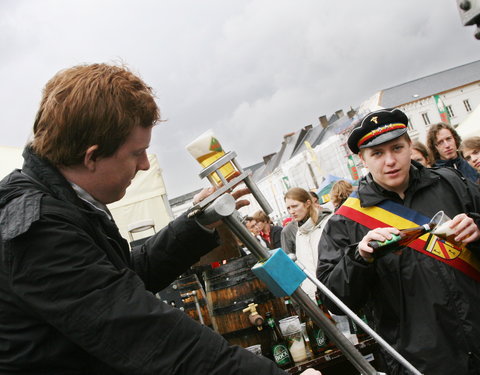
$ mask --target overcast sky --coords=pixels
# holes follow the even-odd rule
[[[318,125],[318,117],[357,106],[378,91],[414,79],[479,59],[480,42],[473,38],[473,28],[462,26],[455,0],[364,0],[360,1],[282,0],[229,1],[225,0],[154,0],[150,1],[94,0],[0,0],[0,145],[23,147],[29,137],[43,86],[58,70],[82,63],[105,62],[124,62],[154,88],[164,121],[155,128],[150,151],[157,154],[170,199],[209,184],[197,177],[201,168],[185,149],[185,145],[208,129],[212,129],[226,150],[235,150],[243,167],[262,161],[262,156],[279,150],[284,135],[309,124]]]

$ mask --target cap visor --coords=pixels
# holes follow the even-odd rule
[[[359,147],[359,149],[362,149],[371,147],[379,145],[388,142],[397,138],[401,136],[407,132],[407,128],[402,128],[404,129],[397,129],[380,135],[367,142]]]

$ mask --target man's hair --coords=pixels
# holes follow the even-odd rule
[[[114,154],[137,125],[146,128],[154,125],[161,117],[151,88],[125,67],[103,64],[93,64],[91,65],[80,65],[60,71],[48,82],[44,88],[40,107],[37,113],[33,130],[34,135],[32,146],[35,152],[55,165],[70,166],[82,163],[86,151],[90,146],[98,145],[96,156],[108,157]]]
[[[258,211],[256,211],[253,215],[253,219],[257,221],[268,223],[271,223],[271,219],[270,218],[264,211],[260,210]]]
[[[338,208],[350,195],[353,191],[353,187],[351,183],[345,180],[339,180],[334,183],[330,192],[331,201],[335,208]]]
[[[480,150],[480,137],[478,136],[473,136],[463,140],[459,148],[459,151],[463,152],[465,149]]]
[[[313,203],[314,203],[312,195],[304,189],[299,187],[296,187],[289,189],[285,195],[284,199],[290,199],[305,203],[308,201],[312,202],[309,208],[309,217],[311,217],[313,222],[316,223],[318,219],[318,213],[317,209]]]
[[[438,132],[442,130],[442,129],[446,129],[450,131],[454,139],[457,148],[461,145],[461,137],[457,132],[452,126],[448,124],[443,122],[439,122],[430,126],[427,135],[427,145],[435,161],[441,159],[441,158],[436,146],[436,139]]]

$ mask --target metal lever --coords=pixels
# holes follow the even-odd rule
[[[303,290],[299,287],[291,296],[312,318],[327,334],[336,343],[339,348],[349,360],[362,374],[369,375],[378,375],[377,371],[371,365],[355,347],[336,327],[323,313]],[[222,196],[205,208],[204,212],[206,219],[215,221],[222,219],[227,226],[240,238],[251,252],[256,256],[259,261],[266,261],[270,255],[267,249],[258,243],[241,221],[240,214],[235,209],[235,200],[230,195],[230,198]],[[200,222],[204,222],[200,215],[196,217]],[[226,196],[230,194],[223,194]]]
[[[295,262],[313,283],[317,286],[317,288],[341,309],[348,316],[369,335],[376,340],[378,344],[384,348],[388,353],[402,365],[414,374],[417,375],[422,375],[419,371],[402,356],[368,325],[349,308],[343,302],[312,274],[306,269],[304,265],[297,261]],[[289,256],[295,256],[294,254],[290,254]]]
[[[235,208],[235,199],[228,193],[243,180],[252,194],[267,215],[272,212],[271,206],[247,173],[242,169],[235,159],[237,153],[229,152],[203,170],[200,174],[201,179],[206,177],[216,186],[211,176],[214,171],[223,183],[214,193],[199,203],[190,211],[189,216],[194,217],[202,224],[209,224],[216,221],[222,220],[256,257],[261,262],[267,261],[270,256],[269,251],[254,238],[242,222],[240,214]],[[323,329],[361,374],[370,375],[380,375],[355,347],[336,327],[323,313],[315,302],[299,287],[290,295],[305,311],[319,327]],[[329,289],[318,281],[315,276],[310,274],[301,264],[297,263],[303,273],[302,277],[306,276],[315,283],[320,290],[335,303],[363,329],[368,333],[397,360],[414,374],[421,375],[411,364],[398,353],[334,295]],[[231,161],[239,172],[239,176],[227,181],[219,168]]]
[[[199,319],[199,321],[203,326],[204,324],[204,320],[201,311],[200,305],[198,300],[197,293],[194,289],[193,291],[181,295],[182,299],[186,299],[193,296],[194,297],[194,301]]]
[[[233,151],[227,153],[204,169],[199,174],[200,178],[206,178],[211,182],[214,187],[218,185],[213,181],[212,174],[215,173],[220,178],[222,185],[211,195],[196,205],[196,208],[202,209],[223,194],[232,190],[236,186],[243,181],[263,210],[268,215],[273,211],[269,203],[253,181],[248,173],[244,171],[238,163],[235,158],[238,155]],[[239,175],[227,181],[220,168],[228,162],[232,163],[238,171]]]

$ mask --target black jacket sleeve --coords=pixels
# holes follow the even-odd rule
[[[366,232],[365,228],[360,225],[337,214],[331,217],[325,227],[318,246],[319,255],[317,269],[317,278],[323,283],[339,298],[352,309],[360,307],[368,300],[369,294],[372,287],[372,281],[374,277],[374,265],[366,263],[359,258],[356,253],[357,244],[363,237]],[[336,306],[326,300],[327,307],[333,312],[339,314],[344,314]]]
[[[10,260],[8,269],[11,291],[18,297],[23,309],[42,322],[41,329],[50,329],[119,373],[128,374],[251,375],[255,371],[262,374],[284,374],[272,361],[260,358],[241,348],[229,346],[221,336],[196,322],[183,312],[162,302],[146,289],[141,279],[128,267],[120,268],[113,265],[102,249],[98,247],[89,234],[81,231],[74,221],[66,217],[47,215],[36,221],[25,235],[17,237],[9,243]],[[167,235],[168,241],[183,240],[183,229],[189,229],[189,225]],[[179,248],[167,246],[167,252],[171,255]]]
[[[194,219],[189,219],[185,213],[170,223],[158,233],[147,240],[143,245],[133,248],[131,254],[132,264],[135,271],[145,283],[147,289],[153,292],[157,292],[167,286],[177,277],[184,272],[202,256],[217,246],[218,246],[218,237],[216,233],[212,233],[199,225]]]

